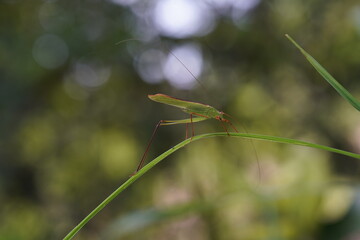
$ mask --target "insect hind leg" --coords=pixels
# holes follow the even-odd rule
[[[236,132],[238,133],[238,131],[234,125],[229,121],[228,123],[235,131]]]
[[[220,122],[223,128],[226,132],[229,137],[230,135],[225,124],[221,121]]]
[[[149,151],[150,147],[151,146],[155,136],[159,128],[164,122],[164,120],[160,120],[156,125],[153,132],[151,137],[149,141],[145,151],[136,170],[132,175],[134,175],[144,166],[145,160]]]

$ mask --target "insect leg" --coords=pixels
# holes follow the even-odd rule
[[[191,140],[194,136],[194,130],[193,117],[192,116],[194,115],[190,114],[190,120],[191,124],[190,122],[192,129],[192,133]]]
[[[238,131],[234,125],[229,121],[230,122],[228,122],[231,127],[236,131],[234,132],[238,132]]]
[[[194,135],[194,131],[193,120],[193,115],[203,118],[201,121],[206,120],[204,119],[209,119],[209,117],[207,117],[207,116],[192,112],[191,114],[190,112],[190,123],[192,127],[192,135],[191,139]],[[195,122],[197,122],[196,120]]]
[[[143,166],[147,155],[154,138],[154,136],[155,136],[158,129],[161,125],[163,122],[163,120],[160,120],[155,127],[153,132],[146,149],[137,168],[136,170],[133,174],[133,175],[137,173]]]
[[[225,124],[221,121],[220,122],[221,124],[224,129],[227,133],[228,136],[230,136]]]

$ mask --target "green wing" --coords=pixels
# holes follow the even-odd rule
[[[154,101],[157,102],[169,105],[183,109],[188,109],[195,108],[199,109],[203,108],[205,109],[208,105],[193,102],[179,99],[163,94],[157,94],[153,95],[148,95],[149,98]]]
[[[208,105],[203,104],[184,100],[175,98],[164,94],[156,94],[154,95],[148,95],[149,98],[154,101],[157,102],[165,104],[179,108],[185,112],[191,114],[196,114],[203,117],[209,118],[213,118],[221,114],[219,111],[212,107]]]

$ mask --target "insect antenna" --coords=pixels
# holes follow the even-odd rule
[[[175,54],[167,47],[166,47],[169,53],[179,61],[180,63],[189,73],[197,82],[206,92],[206,88],[205,87],[201,82],[190,70]]]
[[[123,43],[132,41],[136,41],[143,42],[139,39],[132,38],[128,39],[127,39],[116,42],[115,45],[119,45]]]
[[[204,91],[206,94],[207,96],[208,94],[207,88],[204,85],[199,79],[199,78],[195,76],[189,68],[174,52],[164,43],[159,40],[160,48],[164,49],[180,63],[184,68],[198,84]],[[128,42],[135,41],[140,42],[144,42],[143,40],[134,38],[130,38],[128,39],[122,40],[115,43],[115,45],[119,45]]]

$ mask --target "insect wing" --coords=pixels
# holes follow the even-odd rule
[[[202,111],[210,106],[204,104],[193,102],[175,98],[164,94],[156,94],[154,95],[148,95],[149,98],[154,101],[157,102],[169,105],[180,108],[183,110],[187,110],[189,111],[194,110],[194,112]]]

